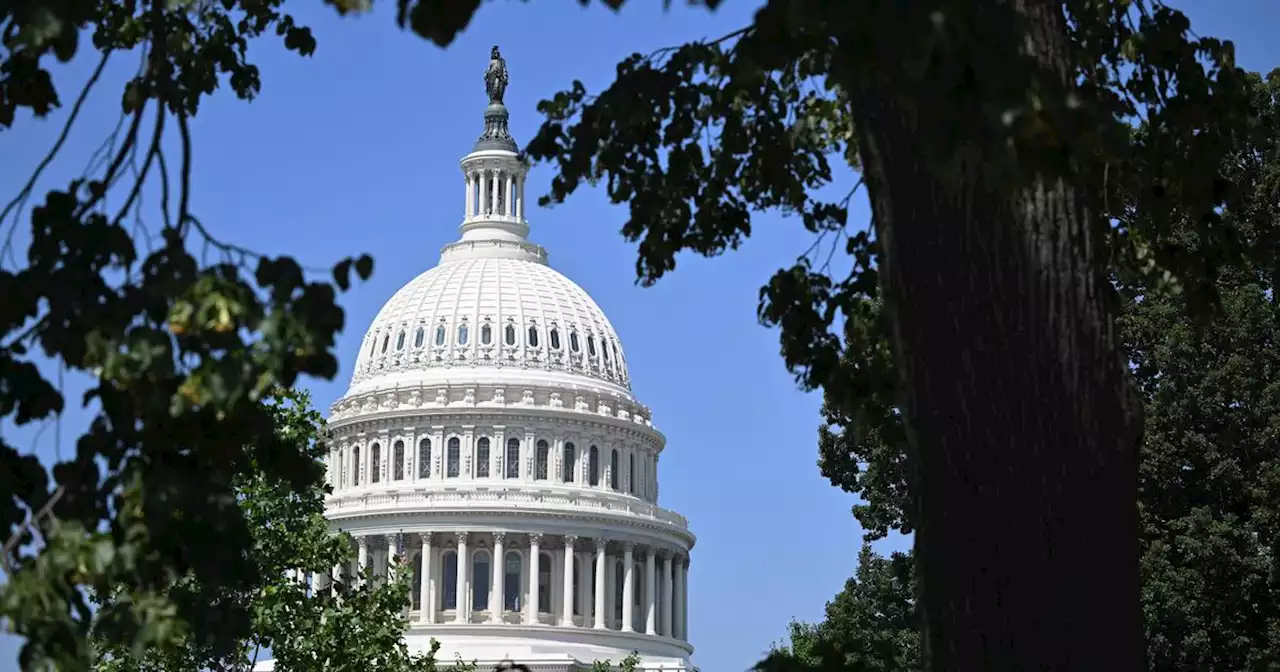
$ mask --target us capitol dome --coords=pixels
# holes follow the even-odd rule
[[[442,643],[437,659],[447,664],[458,656],[485,669],[516,661],[538,672],[587,671],[595,659],[619,660],[638,651],[644,670],[690,670],[686,592],[689,554],[695,540],[684,517],[659,506],[658,464],[666,439],[652,424],[650,411],[634,395],[621,339],[601,309],[583,289],[551,267],[545,249],[528,240],[525,189],[528,167],[508,129],[505,64],[495,47],[485,79],[489,97],[482,135],[461,162],[465,193],[460,239],[442,248],[439,263],[398,290],[378,313],[361,343],[349,391],[331,407],[328,519],[356,539],[358,564],[383,577],[404,562],[417,569],[405,638],[411,650],[428,650],[432,638]]]

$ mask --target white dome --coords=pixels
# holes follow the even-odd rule
[[[617,334],[600,308],[582,288],[535,256],[477,256],[474,246],[463,242],[445,249],[441,264],[421,274],[397,291],[378,313],[363,339],[352,380],[352,392],[427,382],[424,378],[455,381],[479,376],[491,381],[504,375],[525,379],[539,371],[592,379],[582,383],[611,384],[630,394],[625,359]],[[533,248],[527,243],[489,243],[488,248]]]

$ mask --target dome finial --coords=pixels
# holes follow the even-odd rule
[[[491,50],[491,59],[485,74],[485,80],[486,88],[491,104],[503,104],[504,93],[508,82],[508,72],[505,61],[500,53],[499,47],[495,45]]]
[[[486,91],[490,102],[484,114],[485,126],[484,131],[476,143],[473,151],[492,150],[518,151],[517,145],[508,128],[508,113],[503,101],[509,78],[507,67],[497,45],[491,48],[491,58],[484,76]]]

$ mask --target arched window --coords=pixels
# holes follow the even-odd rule
[[[597,355],[594,337],[588,334],[587,341],[588,353],[591,357],[595,357]]]
[[[482,437],[477,441],[476,462],[476,476],[482,478],[486,478],[490,476],[490,439],[486,437]]]
[[[446,472],[446,477],[451,478],[457,478],[460,474],[460,441],[457,437],[453,437],[448,440],[446,457],[447,461]]]
[[[510,346],[514,346],[516,342],[516,331],[514,325],[508,324],[505,329],[504,337],[506,345]]]
[[[425,479],[431,477],[431,453],[432,447],[430,438],[424,438],[419,442],[418,449],[418,478]]]
[[[619,561],[614,564],[614,601],[613,599],[614,611],[613,618],[620,623],[622,619],[624,600],[624,594],[625,572],[624,563]]]
[[[403,349],[405,342],[406,335],[404,331],[400,331],[398,334],[396,344],[396,350],[398,351]]]
[[[377,483],[380,481],[381,451],[380,443],[376,442],[372,444],[370,453],[371,461],[370,483]]]
[[[594,487],[599,485],[599,458],[597,446],[592,445],[589,449],[588,467],[589,471],[589,485]]]
[[[552,350],[561,350],[561,344],[558,329],[553,327],[549,332],[549,343]]]
[[[471,582],[472,588],[472,609],[476,611],[487,611],[489,607],[489,586],[491,578],[490,561],[489,552],[480,550],[474,554],[472,562]]]
[[[566,483],[572,483],[575,479],[574,475],[576,466],[576,450],[573,442],[566,442],[564,446],[562,480]]]
[[[576,332],[571,330],[569,339],[570,341],[570,348],[572,352],[576,353],[580,351],[580,345],[578,336]]]
[[[629,453],[628,458],[629,460],[628,473],[629,494],[636,495],[636,483],[637,481],[635,473],[635,453]]]
[[[420,327],[415,331],[414,346],[415,348],[419,348],[423,345],[425,337],[425,332],[424,328]]]
[[[531,347],[538,347],[538,332],[536,326],[530,326],[528,329],[528,345]]]
[[[610,363],[610,354],[609,350],[610,342],[606,339],[602,339],[601,346],[602,356],[605,363],[608,364]]]
[[[458,344],[463,345],[467,344],[469,333],[468,327],[465,323],[460,325],[458,329],[457,340]]]
[[[518,612],[522,609],[521,588],[522,562],[520,554],[514,551],[509,551],[506,555],[506,559],[504,571],[504,610]]]
[[[488,345],[492,342],[491,326],[488,324],[483,324],[481,330],[481,343],[484,345]]]
[[[381,348],[381,352],[385,354],[389,346],[390,340],[390,335],[388,334],[384,336]]]
[[[610,463],[610,487],[616,491],[620,490],[619,459],[619,454],[617,449],[613,449],[611,454]]]
[[[551,557],[548,553],[542,552],[539,557],[538,585],[539,589],[538,611],[541,613],[549,613],[551,609]]]
[[[435,345],[440,346],[444,346],[446,339],[446,331],[444,325],[437,326],[435,337]]]
[[[359,446],[354,446],[352,450],[352,457],[351,461],[352,473],[352,485],[356,486],[360,485],[360,470],[359,468],[361,463],[360,459],[361,451]]]
[[[404,463],[405,461],[405,448],[403,440],[397,440],[394,445],[392,458],[393,462],[392,467],[392,478],[397,481],[405,479]]]
[[[446,610],[454,610],[457,606],[458,587],[457,582],[457,555],[455,551],[449,550],[443,554],[443,564],[442,571],[443,581],[442,602],[441,609]]]
[[[507,442],[504,470],[504,474],[505,478],[519,478],[520,441],[516,438],[511,438]]]
[[[547,480],[549,467],[549,446],[547,440],[539,440],[536,445],[536,453],[535,480]]]

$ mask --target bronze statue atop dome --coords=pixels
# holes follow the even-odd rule
[[[508,80],[508,73],[505,61],[501,55],[498,46],[493,46],[491,52],[491,59],[485,74],[485,85],[491,104],[502,104]]]

